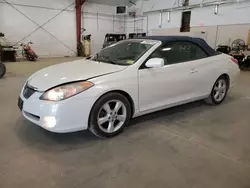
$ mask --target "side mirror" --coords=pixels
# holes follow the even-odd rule
[[[159,58],[151,58],[153,59],[149,59],[146,63],[146,65],[145,63],[146,67],[151,68],[159,68],[164,66],[165,65],[164,60],[165,59]]]

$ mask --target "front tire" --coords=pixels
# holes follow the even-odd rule
[[[125,96],[121,94],[116,92],[112,92],[104,95],[95,103],[91,111],[89,119],[89,129],[92,133],[101,138],[107,138],[115,136],[121,133],[127,125],[128,125],[131,118],[131,114],[132,114],[130,102],[128,100]]]
[[[211,93],[207,99],[205,99],[205,101],[207,104],[218,105],[222,103],[225,99],[226,98],[229,87],[229,85],[228,81],[225,76],[220,76],[222,77],[218,78],[214,85],[212,90]]]

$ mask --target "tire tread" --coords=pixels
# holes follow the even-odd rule
[[[128,124],[131,118],[131,105],[128,99],[123,95],[117,92],[111,92],[104,95],[98,99],[92,108],[89,118],[89,124],[88,129],[95,135],[100,138],[106,138],[113,137],[121,133]],[[104,132],[100,129],[95,121],[96,119],[96,115],[103,104],[104,103],[108,101],[113,99],[117,99],[118,98],[119,100],[123,100],[124,103],[127,108],[127,119],[124,124],[123,127],[114,133],[106,133]]]
[[[221,104],[224,100],[226,98],[230,83],[229,85],[227,78],[223,75],[219,77],[216,81],[210,94],[209,97],[208,97],[205,99],[204,100],[206,104],[211,105],[217,105]],[[216,102],[213,98],[212,93],[215,86],[215,85],[219,79],[224,79],[226,81],[227,85],[226,87],[227,87],[226,93],[224,97],[220,102]]]

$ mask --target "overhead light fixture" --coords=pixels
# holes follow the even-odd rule
[[[167,12],[167,21],[170,22],[170,12]]]
[[[159,17],[159,28],[162,28],[162,12],[161,10]]]
[[[217,15],[219,11],[219,4],[215,4],[214,10],[214,14],[216,14]]]

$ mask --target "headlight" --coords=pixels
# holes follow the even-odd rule
[[[45,92],[40,98],[42,100],[54,101],[58,101],[66,99],[73,96],[90,88],[94,85],[92,82],[85,81],[83,82],[78,82],[62,85],[51,89]]]

